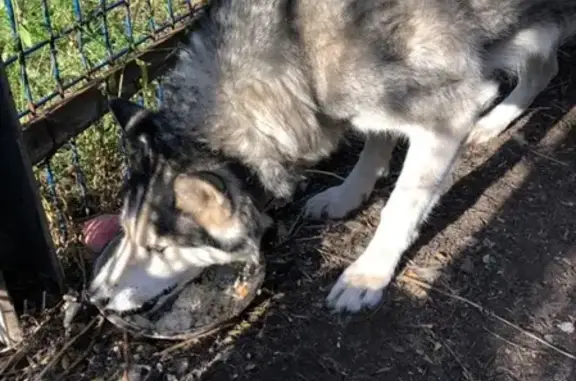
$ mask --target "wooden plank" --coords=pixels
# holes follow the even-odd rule
[[[26,281],[39,291],[43,289],[61,293],[64,288],[64,278],[62,269],[56,255],[48,228],[45,212],[42,206],[37,184],[32,171],[32,166],[26,150],[21,143],[22,132],[4,68],[4,64],[0,61],[0,179],[1,183],[0,192],[0,267],[10,288],[10,279]]]
[[[21,342],[23,337],[21,327],[13,303],[6,286],[2,272],[0,270],[0,340],[5,346],[12,347]]]
[[[112,70],[102,77],[94,80],[77,92],[27,123],[23,131],[23,142],[34,165],[55,152],[71,138],[75,137],[90,126],[108,112],[107,99],[103,91],[103,85],[107,82],[110,93],[118,95],[118,86],[121,85],[121,97],[126,98],[133,96],[142,88],[142,81],[147,77],[149,83],[164,73],[174,62],[176,49],[179,42],[185,38],[191,25],[185,25],[147,47],[144,51],[128,61],[125,66]],[[147,65],[147,76],[142,73],[141,64]]]

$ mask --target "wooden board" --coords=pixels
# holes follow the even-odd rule
[[[30,159],[22,143],[22,131],[2,62],[0,60],[0,185],[0,248],[0,268],[4,273],[6,282],[11,289],[14,283],[26,283],[34,288],[33,293],[40,295],[45,289],[60,293],[64,291],[64,278],[62,269],[55,252],[49,231],[45,212],[42,206],[37,182],[33,174]],[[16,294],[12,293],[14,299]]]
[[[21,342],[23,336],[19,321],[12,300],[9,295],[2,272],[0,270],[0,341],[6,346],[11,347]]]

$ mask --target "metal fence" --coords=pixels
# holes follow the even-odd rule
[[[3,121],[0,130],[7,131],[9,124],[22,126],[15,137],[25,156],[24,165],[33,166],[33,181],[28,183],[31,188],[40,187],[37,198],[47,215],[47,224],[57,248],[68,247],[78,232],[76,228],[81,219],[100,212],[113,212],[119,203],[115,196],[124,173],[123,137],[107,113],[107,100],[111,95],[131,98],[152,107],[162,101],[161,75],[170,65],[176,45],[181,41],[198,11],[206,4],[202,1],[187,0],[3,0],[0,4],[0,50],[3,71],[9,86],[12,101],[1,103]],[[11,223],[4,218],[0,230],[0,250],[6,258],[2,235],[18,235],[9,232]],[[3,157],[0,165],[8,169],[7,158]],[[16,123],[7,123],[11,115]],[[117,181],[109,181],[113,176]]]
[[[3,0],[6,21],[2,31],[5,35],[3,43],[5,52],[2,53],[6,67],[10,71],[11,65],[15,65],[14,71],[18,72],[18,80],[11,83],[19,98],[15,100],[18,107],[19,116],[36,115],[40,108],[56,98],[64,98],[67,92],[83,82],[95,77],[101,71],[117,66],[123,57],[152,41],[158,39],[161,34],[175,27],[194,13],[195,6],[193,0],[124,0],[118,1],[100,0]],[[42,86],[32,82],[28,67],[31,62],[35,68],[49,68],[49,72],[40,71]],[[62,55],[77,55],[76,59],[64,67]],[[48,75],[52,77],[50,81],[46,81]],[[65,52],[64,48],[72,51]]]

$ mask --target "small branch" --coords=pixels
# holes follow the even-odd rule
[[[128,333],[125,329],[123,332],[123,354],[125,365],[124,375],[123,380],[130,381],[130,375],[129,375],[131,367],[131,356],[128,338]]]
[[[76,341],[93,327],[95,323],[102,319],[101,317],[95,317],[84,329],[66,343],[62,348],[50,361],[41,372],[35,379],[37,381],[42,381],[44,376],[57,362],[61,357]]]
[[[153,357],[160,357],[162,358],[168,354],[197,342],[204,337],[208,336],[212,334],[228,327],[232,325],[232,323],[226,323],[228,324],[219,325],[211,330],[208,331],[198,336],[193,337],[177,343],[161,351],[153,353]]]
[[[532,147],[528,141],[527,141],[522,137],[518,136],[514,136],[513,139],[522,146],[535,155],[560,165],[568,167],[570,164],[566,162],[561,161],[549,155],[539,151]]]
[[[564,162],[557,159],[551,156],[536,150],[528,146],[526,146],[527,149],[534,154],[540,157],[548,160],[561,165],[564,166],[568,167],[570,165],[566,162]]]
[[[290,240],[295,234],[298,229],[298,225],[302,222],[304,214],[304,210],[301,210],[292,224],[285,235],[279,238],[281,238],[282,239],[273,246],[276,248],[281,246]]]
[[[503,341],[509,345],[521,350],[528,350],[532,351],[537,352],[537,350],[531,348],[527,348],[513,342],[490,330],[484,327],[483,328],[484,330],[495,337],[502,341]]]
[[[439,340],[442,344],[455,360],[459,365],[462,368],[464,377],[467,381],[475,381],[475,379],[472,374],[460,359],[454,351],[447,342],[447,341],[440,338],[432,331],[432,330],[428,329],[427,330],[430,336],[431,335],[434,340]]]
[[[96,342],[100,337],[101,330],[105,321],[104,319],[100,319],[96,328],[96,331],[91,341],[86,348],[78,358],[57,378],[62,380],[68,374],[83,360],[84,360],[93,347]]]

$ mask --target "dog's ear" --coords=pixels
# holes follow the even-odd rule
[[[122,129],[127,131],[134,126],[134,122],[139,114],[146,113],[147,111],[145,108],[137,104],[127,100],[119,98],[113,98],[108,101],[108,105],[111,112],[114,117]]]
[[[174,181],[174,195],[175,205],[178,210],[192,216],[200,225],[210,232],[214,232],[231,227],[233,223],[232,208],[231,203],[225,192],[225,185],[220,177],[212,173],[193,175],[179,175]]]
[[[151,149],[153,138],[156,131],[156,123],[153,112],[133,102],[119,98],[115,98],[108,101],[109,109],[117,122],[123,130],[128,143],[134,148],[142,151],[147,152]]]

